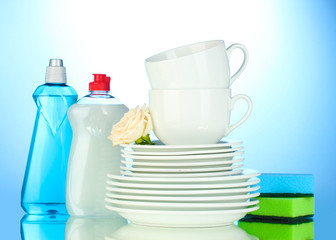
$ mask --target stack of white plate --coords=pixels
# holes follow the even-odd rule
[[[200,177],[221,176],[238,174],[242,172],[241,167],[243,166],[242,162],[244,159],[240,156],[244,153],[242,145],[240,147],[241,142],[237,141],[223,142],[218,144],[204,145],[196,145],[186,146],[180,145],[176,146],[168,145],[160,145],[160,141],[153,145],[121,145],[125,148],[121,150],[123,158],[121,168],[121,174],[126,176],[147,177]]]
[[[257,170],[242,169],[243,154],[241,142],[233,141],[207,145],[177,146],[160,145],[157,141],[156,145],[123,145],[122,154],[123,158],[121,168],[121,175],[108,174],[106,201],[106,207],[135,223],[146,225],[172,227],[205,227],[227,225],[243,217],[248,213],[257,209],[258,200],[252,199],[260,194],[256,192],[259,188],[256,184],[260,181],[256,177],[260,174]]]

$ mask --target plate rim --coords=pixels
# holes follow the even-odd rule
[[[207,144],[187,145],[147,145],[127,144],[120,144],[120,146],[125,148],[125,147],[141,149],[141,148],[146,149],[158,149],[162,148],[167,149],[172,149],[177,148],[175,149],[188,148],[215,148],[223,146],[231,146],[240,145],[244,142],[240,140],[225,140],[223,141],[219,141],[218,143],[212,144]],[[152,142],[154,143],[159,142],[163,143],[162,142],[158,140],[154,140]]]
[[[259,176],[261,173],[260,171],[253,169],[245,169],[247,168],[243,169],[242,173],[238,175],[228,176],[207,177],[201,178],[197,177],[193,178],[160,178],[154,179],[156,178],[141,177],[123,176],[111,174],[109,173],[106,175],[108,179],[112,179],[129,182],[141,182],[139,181],[146,182],[161,182],[165,183],[170,182],[168,183],[195,182],[204,182],[223,181],[227,181],[243,179],[247,179]],[[248,172],[250,171],[253,173],[245,173]]]
[[[242,145],[241,147],[237,147],[229,149],[230,148],[225,148],[225,150],[230,150],[232,151],[216,150],[218,149],[209,150],[189,151],[177,151],[175,152],[171,151],[167,152],[163,152],[153,151],[155,152],[147,151],[143,151],[145,152],[139,151],[130,151],[125,149],[127,148],[123,148],[122,147],[121,152],[126,154],[129,155],[134,155],[145,156],[143,155],[150,156],[164,156],[191,155],[213,154],[220,153],[233,152],[238,151],[244,149],[244,148]]]
[[[108,191],[112,191],[125,193],[136,194],[141,194],[152,195],[156,194],[159,195],[163,195],[163,196],[171,194],[182,195],[191,195],[212,194],[226,194],[241,193],[245,193],[254,192],[260,189],[260,188],[259,184],[255,186],[251,185],[250,186],[246,186],[234,188],[222,189],[192,189],[188,191],[183,190],[179,189],[174,190],[160,189],[143,189],[139,190],[138,188],[126,188],[115,186],[106,186],[106,190]]]
[[[154,162],[149,162],[143,161],[145,162],[140,162],[128,161],[124,159],[121,160],[121,163],[126,164],[138,166],[151,166],[160,167],[158,166],[167,167],[180,167],[187,166],[185,167],[192,166],[202,166],[221,165],[225,165],[237,163],[241,162],[245,160],[244,158],[239,158],[239,159],[216,161],[206,161],[196,162],[192,161],[184,162],[177,162],[179,163],[173,162],[160,162],[162,161]]]
[[[255,185],[257,184],[261,181],[258,179],[259,180],[234,183],[220,183],[199,185],[193,184],[179,184],[181,185],[175,184],[169,184],[161,185],[141,183],[140,184],[136,183],[115,182],[111,184],[107,182],[107,185],[114,186],[118,186],[126,188],[130,188],[133,186],[134,188],[141,189],[148,189],[146,188],[153,189],[161,189],[159,190],[166,189],[208,189],[229,188],[234,188]]]
[[[259,205],[251,206],[244,208],[240,209],[222,210],[203,210],[189,211],[161,210],[153,210],[137,209],[123,208],[112,206],[108,204],[105,203],[105,207],[113,210],[118,212],[138,213],[159,214],[164,214],[173,215],[180,214],[199,215],[197,214],[203,215],[216,214],[214,215],[231,214],[246,213],[258,210],[259,209]]]
[[[126,170],[138,172],[157,173],[180,173],[178,172],[185,173],[194,173],[207,172],[211,172],[226,171],[226,167],[214,167],[214,166],[206,168],[199,168],[191,166],[192,167],[173,168],[167,169],[169,168],[155,168],[151,167],[145,168],[131,168],[124,166],[126,165],[121,165],[120,167],[121,169]]]
[[[220,201],[241,200],[246,200],[250,198],[255,198],[259,196],[261,194],[258,192],[253,193],[247,192],[248,193],[242,195],[220,196],[161,196],[141,195],[137,195],[123,194],[106,192],[105,196],[107,198],[122,199],[127,200],[127,199],[131,200],[152,201],[170,201],[177,202],[200,201],[204,202],[209,201]],[[124,198],[119,198],[117,197],[121,196]],[[193,199],[195,200],[190,200]]]
[[[181,203],[169,202],[154,202],[141,201],[123,200],[107,198],[105,197],[104,199],[106,203],[111,203],[116,205],[120,204],[121,205],[133,207],[147,207],[151,208],[153,207],[172,208],[227,208],[244,207],[251,206],[259,204],[259,200],[257,199],[251,199],[250,201],[240,202],[229,203],[213,202],[204,202],[200,203],[196,202],[185,202]]]
[[[170,173],[156,173],[136,172],[125,172],[130,170],[125,170],[121,169],[120,172],[122,175],[134,177],[151,177],[149,176],[139,176],[142,174],[152,175],[151,179],[152,178],[162,178],[160,177],[174,178],[178,177],[179,174],[181,178],[190,178],[194,176],[190,176],[191,175],[198,175],[194,177],[207,177],[224,176],[231,175],[229,174],[223,174],[223,172],[230,172],[230,171],[234,172],[233,175],[236,174],[240,174],[242,171],[242,169],[238,169],[244,166],[244,164],[237,164],[235,168],[230,169],[221,171],[201,172],[188,172],[176,173],[177,172]],[[217,173],[222,173],[222,175],[221,175]],[[171,176],[166,176],[168,175],[173,175]],[[189,176],[185,176],[188,175],[190,175]],[[218,174],[213,174],[216,173]]]
[[[171,156],[147,156],[141,155],[136,156],[121,154],[121,156],[125,159],[144,160],[189,160],[204,159],[208,159],[227,158],[231,157],[240,156],[242,155],[246,152],[242,151],[237,151],[235,152],[226,153],[218,154],[211,154],[195,155],[191,155]]]

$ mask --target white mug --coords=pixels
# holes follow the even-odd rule
[[[154,131],[155,135],[165,144],[172,145],[214,144],[244,122],[250,114],[252,109],[252,103],[249,97],[245,95],[237,95],[231,98],[231,89],[184,89],[182,90],[150,90],[149,99],[150,114],[152,118]],[[235,103],[238,99],[244,99],[248,104],[248,109],[244,116],[239,121],[230,126],[230,115]]]
[[[231,85],[244,70],[248,61],[248,53],[246,48],[241,44],[234,44],[227,48],[226,48],[223,40],[212,40],[193,44],[180,47],[163,52],[150,57],[145,60],[145,65],[152,89],[188,89],[219,88],[229,88]],[[242,50],[244,54],[244,59],[240,67],[236,73],[231,76],[229,62],[230,56],[232,51],[237,48]]]

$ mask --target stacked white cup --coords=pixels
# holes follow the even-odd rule
[[[212,144],[216,143],[245,121],[251,113],[252,107],[252,103],[249,97],[245,95],[241,95],[231,96],[231,85],[244,70],[248,61],[248,53],[246,48],[240,44],[234,44],[226,48],[223,40],[212,40],[193,44],[180,47],[157,54],[146,59],[145,64],[150,83],[152,88],[149,95],[149,105],[154,127],[155,134],[164,144],[171,145],[181,145]],[[248,108],[245,114],[239,121],[230,126],[230,115],[235,103],[239,99],[244,99],[248,104]],[[236,73],[231,76],[229,62],[230,54],[235,49],[241,49],[244,54],[244,59],[240,67]]]

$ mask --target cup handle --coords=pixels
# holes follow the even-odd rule
[[[234,96],[231,100],[230,107],[230,111],[232,110],[236,101],[240,99],[244,99],[248,103],[248,107],[247,111],[243,117],[237,122],[228,128],[228,130],[225,136],[226,136],[234,129],[241,125],[249,116],[252,110],[252,102],[250,98],[246,95],[245,95],[242,94]]]
[[[238,48],[242,50],[244,55],[244,59],[240,67],[237,71],[230,79],[230,85],[239,77],[246,67],[247,63],[248,63],[249,55],[247,49],[244,45],[240,44],[233,44],[227,48],[227,52],[229,60],[230,60],[230,56],[233,50]]]

